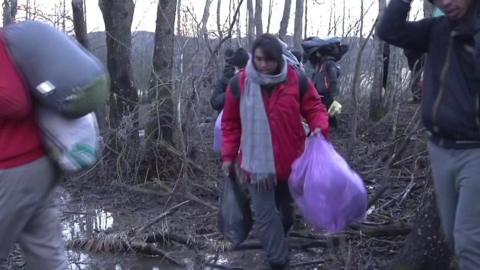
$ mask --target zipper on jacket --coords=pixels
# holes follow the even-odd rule
[[[440,77],[440,85],[438,94],[436,98],[432,109],[432,113],[433,131],[438,134],[440,130],[439,129],[437,116],[441,101],[446,90],[446,79],[448,71],[450,65],[451,57],[453,49],[453,37],[450,37],[447,51],[446,60],[442,69]]]

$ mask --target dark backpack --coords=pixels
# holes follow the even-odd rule
[[[308,80],[304,72],[299,70],[297,70],[297,74],[299,85],[299,94],[300,99],[299,101],[301,107],[303,99],[308,87]],[[232,79],[231,79],[229,84],[232,92],[233,97],[238,101],[240,100],[240,87],[239,83],[240,77],[238,72]]]

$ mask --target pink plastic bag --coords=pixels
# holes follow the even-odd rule
[[[218,116],[215,123],[214,131],[214,135],[213,148],[214,152],[219,153],[221,152],[222,137],[221,126],[222,119],[223,113],[223,109]]]
[[[362,179],[350,168],[345,160],[336,152],[331,144],[322,135],[309,138],[307,140],[305,151],[293,164],[289,182],[290,192],[305,219],[312,225],[314,229],[323,229],[333,233],[341,231],[351,222],[360,221],[365,217],[367,200],[367,194]]]

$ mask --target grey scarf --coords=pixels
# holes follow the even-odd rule
[[[246,66],[246,73],[245,88],[240,101],[240,111],[242,131],[241,138],[242,163],[241,168],[243,178],[249,177],[250,183],[258,185],[259,189],[267,189],[275,186],[277,182],[271,134],[269,123],[261,92],[261,85],[272,85],[280,83],[286,80],[287,76],[287,64],[284,57],[281,72],[275,75],[270,75],[259,73],[255,68],[251,59]]]

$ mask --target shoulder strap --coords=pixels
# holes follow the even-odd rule
[[[299,70],[298,72],[297,70],[297,74],[299,85],[299,90],[300,104],[302,104],[303,98],[307,90],[308,86],[308,80],[305,73],[304,72]]]
[[[303,98],[307,90],[308,86],[308,80],[304,72],[302,71],[297,71],[298,80],[299,86],[299,90],[300,104],[302,104]],[[240,98],[240,78],[239,74],[237,74],[230,80],[229,84],[233,95],[235,99],[239,100]]]
[[[232,93],[233,97],[237,100],[240,100],[240,73],[236,73],[232,78],[229,83]]]

